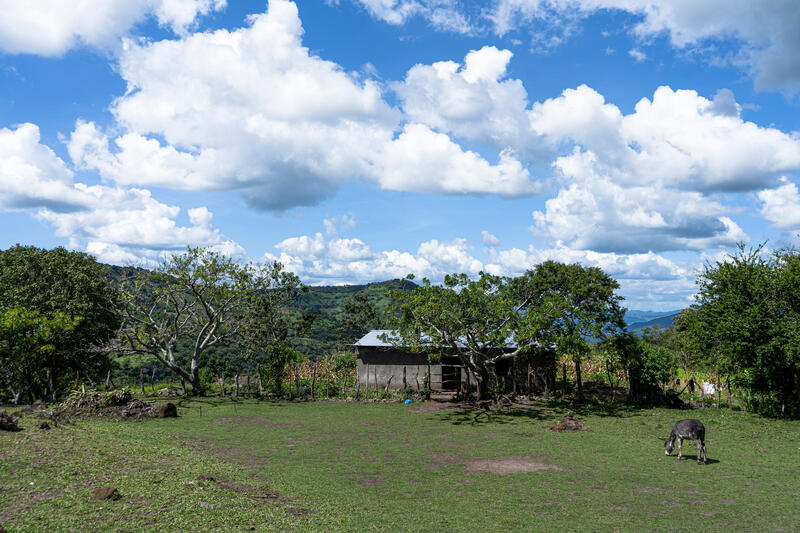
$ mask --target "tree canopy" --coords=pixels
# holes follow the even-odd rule
[[[448,275],[441,286],[432,285],[426,278],[415,291],[393,291],[392,296],[397,299],[396,314],[399,322],[398,335],[392,342],[423,351],[443,347],[458,355],[462,362],[477,378],[479,397],[485,397],[495,366],[502,361],[510,361],[538,347],[557,347],[574,356],[583,353],[587,335],[604,335],[621,327],[622,311],[618,304],[621,298],[615,295],[616,283],[598,269],[547,261],[517,277],[504,277],[483,273],[474,281],[465,274]]]
[[[65,380],[79,372],[90,379],[96,379],[108,366],[106,346],[120,324],[113,310],[115,297],[106,280],[106,269],[87,254],[69,251],[63,248],[45,250],[34,247],[18,245],[0,252],[0,313],[3,317],[5,332],[3,345],[0,349],[0,369],[5,375],[6,384],[18,402],[23,388],[33,396],[54,398],[66,384]],[[24,353],[20,352],[22,339],[16,335],[25,331],[27,347]]]

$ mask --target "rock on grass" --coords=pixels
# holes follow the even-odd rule
[[[94,500],[102,500],[106,499],[113,500],[121,499],[121,495],[116,488],[112,487],[102,487],[93,491],[92,495]]]
[[[9,431],[19,431],[22,429],[18,426],[16,418],[11,415],[7,411],[3,410],[4,411],[0,411],[0,430]]]
[[[168,402],[155,408],[155,415],[161,418],[174,417],[178,417],[176,406],[172,403]]]

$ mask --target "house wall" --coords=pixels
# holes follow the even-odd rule
[[[424,387],[424,381],[429,365],[431,374],[431,390],[441,390],[441,364],[428,364],[427,355],[397,349],[389,347],[368,347],[358,346],[357,351],[357,373],[361,389],[365,388],[368,382],[371,390],[377,385],[380,389],[384,389],[391,376],[390,389],[398,390],[403,388],[403,368],[406,367],[406,384],[416,390],[418,381],[420,387]],[[369,378],[367,378],[367,368],[369,368]]]
[[[385,388],[390,376],[392,378],[389,388],[395,390],[403,389],[403,369],[405,366],[407,386],[417,389],[417,381],[422,386],[429,366],[431,374],[431,391],[442,391],[442,364],[428,364],[427,355],[403,350],[392,347],[375,347],[357,346],[357,373],[361,389],[366,388],[368,380],[371,391],[377,385],[381,390]],[[509,393],[514,387],[512,380],[516,381],[516,389],[520,392],[527,391],[530,384],[530,392],[540,394],[553,391],[555,386],[555,356],[550,350],[539,350],[532,359],[515,367],[509,379],[503,380]],[[444,365],[460,367],[460,362],[456,356],[446,355],[441,360]],[[508,363],[504,362],[497,367],[498,375],[505,376],[510,370]],[[466,387],[467,373],[461,366],[460,371],[460,381],[462,389]],[[470,387],[473,391],[476,386],[474,376],[470,381]],[[369,367],[369,378],[365,375]],[[528,370],[532,373],[528,379]]]

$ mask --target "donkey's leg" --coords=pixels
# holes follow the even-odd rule
[[[678,459],[679,461],[682,457],[682,438],[680,437],[678,437],[678,451],[679,451],[678,455]]]
[[[702,449],[703,455],[703,463],[706,464],[707,462],[707,456],[706,449],[705,445],[704,440],[701,440]]]
[[[698,464],[702,464],[700,463],[705,461],[701,461],[701,458],[704,447],[702,441],[697,440],[695,443],[697,447],[698,451],[697,452],[697,460]]]

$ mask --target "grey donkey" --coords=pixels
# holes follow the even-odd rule
[[[705,427],[699,420],[693,419],[685,419],[677,422],[665,442],[666,455],[669,456],[673,449],[673,444],[676,439],[678,440],[678,459],[682,459],[682,439],[692,439],[698,448],[697,460],[699,465],[701,462],[701,453],[702,455],[702,463],[706,463],[707,459],[706,457],[705,436]]]

